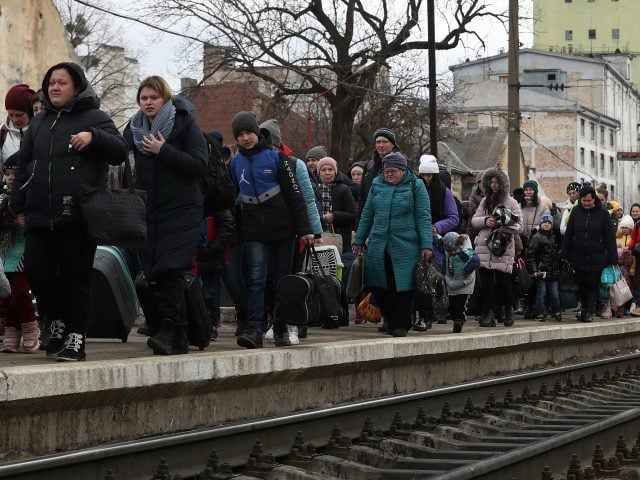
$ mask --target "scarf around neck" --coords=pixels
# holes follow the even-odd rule
[[[332,191],[334,184],[333,182],[329,184],[321,184],[320,186],[321,190],[321,194],[323,206],[323,214],[328,213],[333,211],[332,200]],[[330,228],[331,224],[323,220],[322,223],[326,232]]]
[[[153,133],[155,136],[159,131],[166,140],[169,136],[173,128],[175,119],[176,109],[171,100],[168,100],[163,106],[150,123],[149,118],[141,109],[132,117],[130,124],[130,128],[132,132],[135,145],[142,154],[151,156],[152,154],[144,149],[142,141],[144,136],[147,136]]]

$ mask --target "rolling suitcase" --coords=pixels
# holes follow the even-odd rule
[[[196,275],[190,272],[186,272],[184,290],[186,315],[189,341],[189,345],[197,347],[202,350],[208,346],[211,340],[213,331],[213,325],[210,319],[202,294],[200,283]],[[141,275],[137,278],[135,286],[149,330],[150,336],[154,336],[157,331],[159,320],[156,306],[158,294],[152,290],[144,276]]]
[[[92,316],[87,328],[87,338],[117,338],[126,343],[130,331],[138,314],[138,303],[135,288],[127,267],[120,253],[116,248],[104,246],[98,246],[95,254],[92,274],[92,291],[93,301]]]

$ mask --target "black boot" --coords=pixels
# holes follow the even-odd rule
[[[481,327],[495,327],[496,324],[493,310],[489,309],[488,309],[484,311],[483,315],[480,320],[479,325]]]
[[[464,323],[464,320],[460,319],[454,319],[453,322],[453,333],[459,333],[462,331]]]
[[[147,342],[148,347],[152,349],[155,355],[172,355],[174,341],[175,323],[172,319],[166,318],[162,318],[160,322],[159,329],[156,335],[149,338]]]
[[[505,307],[503,306],[499,306],[496,310],[495,315],[495,319],[497,323],[503,323],[505,319]]]
[[[424,332],[428,330],[427,324],[425,320],[425,316],[424,312],[418,312],[414,319],[413,330],[419,332]]]
[[[174,328],[173,343],[172,348],[171,355],[183,354],[187,354],[189,349],[188,334],[188,329],[186,321],[181,319],[179,323],[176,323]]]
[[[514,311],[512,306],[506,306],[505,309],[504,326],[506,327],[510,327],[514,325]]]

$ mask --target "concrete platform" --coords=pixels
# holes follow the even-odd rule
[[[0,354],[0,461],[185,430],[248,418],[275,415],[353,400],[421,390],[573,359],[589,358],[636,348],[640,343],[640,318],[600,320],[590,324],[578,323],[567,314],[566,321],[545,323],[517,319],[515,327],[478,328],[476,321],[468,321],[461,335],[451,333],[452,325],[436,325],[426,333],[411,332],[405,339],[379,334],[375,325],[355,325],[335,330],[310,329],[309,336],[300,346],[277,348],[267,341],[264,349],[246,350],[236,346],[232,326],[224,325],[218,340],[202,353],[194,349],[187,355],[168,357],[152,356],[144,343],[146,338],[133,333],[126,344],[116,341],[90,339],[87,345],[87,362],[75,364],[58,363],[38,354]]]

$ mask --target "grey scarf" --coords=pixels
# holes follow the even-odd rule
[[[147,115],[140,109],[132,118],[130,124],[130,128],[132,132],[135,144],[139,151],[146,155],[153,155],[145,150],[142,141],[144,136],[149,136],[152,132],[154,135],[160,132],[166,140],[169,136],[173,128],[174,124],[176,109],[171,100],[168,100],[163,106],[150,123]]]

